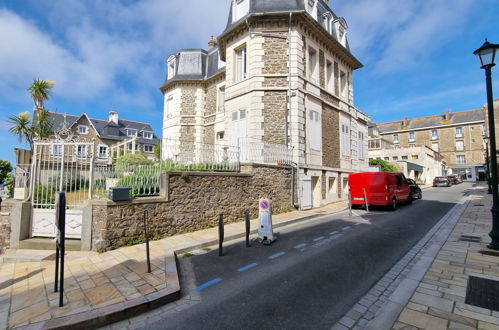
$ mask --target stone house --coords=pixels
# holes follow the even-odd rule
[[[241,162],[250,161],[249,155],[268,153],[283,147],[290,152],[287,163],[295,166],[298,203],[301,208],[315,207],[347,197],[347,179],[349,173],[367,169],[367,124],[369,117],[354,106],[352,72],[363,66],[350,52],[347,36],[347,22],[332,11],[327,0],[232,0],[227,26],[221,35],[208,41],[209,49],[182,49],[167,58],[167,79],[160,88],[164,96],[163,138],[169,141],[179,141],[184,144],[207,144],[239,147]]]
[[[376,127],[383,144],[392,144],[396,147],[403,148],[425,146],[432,149],[442,155],[448,167],[448,174],[456,173],[462,175],[466,181],[485,180],[485,146],[483,138],[486,134],[485,109],[479,109],[452,113],[446,109],[445,114],[409,119],[405,117],[399,121],[377,124]],[[370,151],[369,157],[373,158]]]
[[[76,145],[75,154],[82,156],[86,156],[90,151],[87,142],[93,145],[94,160],[99,163],[110,163],[113,157],[118,157],[125,153],[134,153],[143,152],[149,159],[154,159],[154,146],[160,142],[150,125],[151,124],[121,119],[118,117],[118,113],[114,111],[110,111],[108,120],[104,120],[91,118],[85,113],[79,116],[65,114],[53,112],[49,112],[49,118],[52,127],[53,135],[46,140],[53,142],[50,148],[50,153],[55,156],[59,155],[62,151],[62,145],[56,143],[59,141],[74,141],[82,143],[82,145]]]

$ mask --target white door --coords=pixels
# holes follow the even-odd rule
[[[310,176],[302,176],[301,180],[302,184],[301,205],[301,209],[308,209],[312,208],[312,180]]]
[[[231,132],[231,145],[240,147],[240,160],[242,161],[246,160],[246,152],[247,148],[246,133],[247,126],[246,121],[246,110],[242,109],[232,113]]]

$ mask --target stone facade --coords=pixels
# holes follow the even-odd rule
[[[13,205],[5,201],[0,204],[0,254],[4,253],[6,248],[8,248],[10,243],[11,229],[11,214],[13,207]]]
[[[264,52],[264,65],[262,71],[263,74],[287,74],[288,72],[287,66],[288,58],[287,54],[288,52],[288,44],[286,39],[287,35],[286,33],[276,34],[283,38],[269,37],[264,38],[263,48]]]
[[[285,129],[286,113],[287,112],[286,105],[286,101],[287,97],[286,92],[265,92],[263,98],[264,109],[263,112],[264,120],[262,124],[264,132],[263,141],[278,144],[285,144],[285,137],[286,133]]]
[[[323,145],[323,157],[322,161],[324,165],[329,167],[336,168],[340,168],[340,155],[339,116],[338,112],[329,107],[325,107],[323,112],[322,121],[323,137],[322,135]]]
[[[292,168],[280,166],[261,166],[255,165],[244,169],[244,173],[204,173],[194,172],[181,174],[177,173],[169,173],[167,178],[168,194],[165,199],[139,199],[130,203],[120,202],[106,202],[94,201],[92,207],[92,250],[123,246],[126,240],[143,234],[143,218],[145,209],[149,212],[150,235],[168,236],[217,226],[219,214],[224,214],[225,223],[229,223],[243,220],[245,210],[250,209],[253,218],[258,215],[258,199],[264,197],[271,199],[273,213],[281,213],[291,210]]]

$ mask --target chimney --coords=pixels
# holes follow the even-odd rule
[[[451,115],[449,109],[447,109],[445,110],[444,119],[446,120],[450,120]]]
[[[208,46],[210,49],[216,46],[217,46],[217,40],[213,37],[215,36],[211,36],[209,41],[208,42]]]
[[[118,113],[116,111],[112,111],[112,109],[109,113],[109,122],[114,122],[112,123],[118,124]]]
[[[403,124],[404,128],[406,126],[408,126],[409,122],[408,117],[404,116],[403,120]]]

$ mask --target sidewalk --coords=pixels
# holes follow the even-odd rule
[[[476,302],[495,303],[498,310],[499,282],[499,253],[485,247],[490,241],[488,234],[491,228],[491,214],[492,196],[487,194],[487,189],[483,184],[469,191],[466,197],[457,205],[414,246],[348,313],[334,326],[334,330],[357,329],[384,330],[382,329],[405,330],[427,329],[431,330],[450,329],[499,329],[499,311],[481,307],[464,303],[473,294]],[[494,280],[493,282],[468,288],[470,277],[475,277]],[[495,284],[495,292],[490,288]]]
[[[1,257],[0,268],[0,329],[22,327],[31,329],[82,328],[97,327],[124,319],[180,298],[179,280],[175,260],[175,254],[216,244],[218,240],[218,227],[204,230],[175,236],[150,242],[151,260],[151,273],[147,272],[145,244],[126,247],[103,253],[66,251],[64,291],[64,307],[59,307],[59,293],[54,293],[54,268],[55,252],[38,250],[9,250]],[[347,209],[347,202],[338,202],[324,207],[306,211],[296,211],[274,216],[273,223],[275,228],[314,217],[343,211]],[[225,241],[245,236],[244,222],[225,225]],[[250,228],[257,228],[257,219],[252,219]]]

